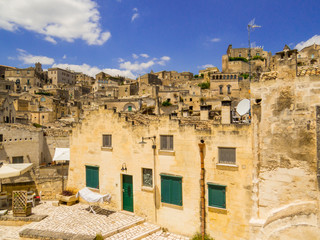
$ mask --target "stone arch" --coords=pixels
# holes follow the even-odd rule
[[[135,104],[130,102],[130,103],[125,104],[123,108],[123,111],[126,112],[132,112],[130,111],[134,112],[137,111],[137,106],[136,108]]]
[[[320,231],[318,227],[317,214],[318,208],[316,202],[312,201],[306,202],[292,203],[277,209],[271,211],[269,216],[264,222],[260,229],[258,236],[255,236],[255,239],[264,240],[278,240],[301,239],[320,239],[319,236]]]

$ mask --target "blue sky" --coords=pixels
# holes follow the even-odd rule
[[[320,43],[320,5],[318,0],[301,1],[291,0],[245,0],[239,1],[215,0],[35,0],[0,0],[0,65],[16,66],[22,68],[33,66],[35,61],[40,61],[45,69],[52,67],[68,68],[93,75],[101,71],[107,72],[113,75],[123,75],[133,78],[146,72],[163,70],[190,71],[195,74],[206,66],[217,66],[221,71],[221,58],[230,43],[235,48],[248,46],[247,31],[246,26],[251,19],[255,18],[255,23],[262,26],[251,33],[251,42],[257,46],[263,46],[265,50],[274,53],[281,50],[286,43],[292,48],[296,47],[300,48],[313,43]]]

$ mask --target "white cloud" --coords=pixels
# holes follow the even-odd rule
[[[134,59],[138,59],[140,57],[138,55],[133,53],[132,56]]]
[[[162,59],[161,60],[165,61],[169,61],[171,58],[168,56],[164,56],[160,58]]]
[[[167,56],[164,56],[160,58],[162,60],[158,61],[159,66],[160,65],[165,66],[167,61],[169,61],[171,58]]]
[[[214,38],[209,40],[212,42],[220,42],[222,40],[219,38]]]
[[[135,13],[132,15],[131,22],[132,22],[139,17],[139,13]]]
[[[214,65],[210,64],[204,64],[206,65],[199,66],[197,67],[203,69],[212,67],[216,67]]]
[[[57,39],[72,42],[76,39],[82,39],[90,45],[101,45],[107,41],[111,36],[110,32],[107,31],[103,32],[100,25],[100,14],[98,10],[98,6],[96,2],[92,0],[53,0],[30,0],[26,1],[16,0],[0,0],[0,28],[14,32],[21,28],[38,33],[43,35],[45,40],[55,44]]]
[[[109,74],[113,76],[118,76],[118,75],[130,78],[135,79],[137,76],[132,73],[131,71],[127,70],[123,70],[108,68],[99,68],[95,66],[91,66],[87,64],[78,65],[74,64],[55,64],[51,67],[56,67],[64,69],[68,69],[67,68],[76,72],[82,72],[90,76],[95,77],[96,74],[102,71]]]
[[[25,64],[36,64],[34,63],[39,62],[44,65],[50,65],[54,63],[54,60],[55,59],[44,56],[35,56],[28,53],[25,50],[21,49],[17,49],[18,53],[19,51],[18,60],[19,60],[23,62]]]
[[[295,49],[299,50],[299,51],[306,47],[307,47],[315,43],[315,44],[319,44],[320,46],[320,35],[315,35],[306,41],[302,41],[295,46]]]
[[[139,17],[138,8],[133,8],[133,11],[134,13],[131,18],[131,22],[132,22]]]
[[[147,54],[140,54],[140,56],[145,58],[149,58],[149,55]]]
[[[67,58],[67,55],[65,53],[62,58],[65,59]]]
[[[144,62],[140,63],[136,62],[133,63],[129,61],[121,63],[120,66],[121,69],[124,69],[137,72],[145,70],[151,67],[155,64],[155,62],[151,60],[152,61]]]
[[[55,40],[51,37],[50,36],[46,36],[44,39],[49,42],[54,43],[52,44],[57,44],[56,40]]]

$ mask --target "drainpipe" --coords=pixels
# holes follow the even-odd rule
[[[155,137],[154,135],[152,148],[153,150],[153,157],[154,173],[154,198],[155,214],[155,223],[157,223],[157,178],[156,171],[157,173],[156,168],[156,150]]]
[[[201,222],[200,228],[201,232],[202,240],[204,240],[205,232],[205,185],[204,181],[205,177],[204,160],[204,149],[205,145],[204,140],[201,140],[199,144],[198,143],[199,148],[201,165],[200,182],[200,189],[201,193],[200,200],[200,224]]]

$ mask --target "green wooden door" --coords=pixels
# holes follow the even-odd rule
[[[122,175],[123,187],[122,186],[123,198],[123,210],[124,210],[128,211],[133,212],[133,191],[132,176],[128,175]]]

